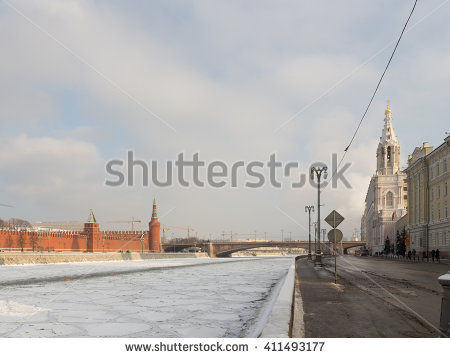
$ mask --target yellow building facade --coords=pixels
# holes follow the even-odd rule
[[[442,144],[435,149],[426,142],[420,147],[416,147],[414,151],[408,158],[408,168],[404,171],[407,175],[408,191],[408,224],[407,229],[409,236],[409,249],[414,249],[421,255],[439,249],[442,258],[448,258],[450,249],[450,220],[448,207],[450,195],[448,189],[450,178],[449,162],[450,158],[450,136],[447,136]]]

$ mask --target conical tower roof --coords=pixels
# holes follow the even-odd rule
[[[390,108],[390,104],[388,102],[387,107],[386,111],[385,109],[384,127],[382,131],[382,134],[380,138],[380,142],[382,145],[389,144],[393,144],[398,145],[398,140],[395,134],[395,133],[392,122],[392,112]]]
[[[157,209],[156,200],[154,196],[153,207],[152,218],[157,218]]]
[[[96,219],[95,217],[92,209],[90,209],[90,215],[89,213],[88,223],[96,223]]]

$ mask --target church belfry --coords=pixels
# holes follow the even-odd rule
[[[377,149],[376,153],[377,157],[377,168],[375,173],[371,178],[366,196],[364,213],[361,222],[361,236],[363,240],[367,242],[367,247],[372,254],[383,252],[392,252],[392,246],[395,242],[396,236],[395,222],[406,214],[407,200],[407,196],[405,188],[406,174],[401,171],[400,160],[400,146],[392,124],[392,113],[389,102],[385,111],[384,125]]]
[[[377,151],[377,174],[386,175],[392,175],[397,173],[401,171],[400,166],[400,146],[393,127],[392,122],[392,114],[389,103],[385,111],[384,125],[378,146]]]

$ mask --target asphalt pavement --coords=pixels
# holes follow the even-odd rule
[[[446,263],[436,264],[393,261],[379,258],[347,256],[338,257],[338,279],[335,285],[333,257],[324,257],[322,267],[316,267],[313,262],[300,258],[296,264],[296,301],[294,309],[303,313],[303,321],[296,320],[296,325],[303,325],[302,329],[292,328],[297,335],[309,338],[348,338],[352,337],[369,338],[438,337],[441,291],[437,277],[450,270],[450,265]]]

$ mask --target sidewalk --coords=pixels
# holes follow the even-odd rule
[[[361,290],[349,282],[338,279],[338,284],[334,284],[334,275],[322,267],[316,268],[312,262],[305,259],[298,259],[296,265],[296,277],[295,286],[296,294],[302,298],[294,302],[294,319],[293,336],[311,338],[344,338],[357,337],[361,338],[404,337],[433,337],[437,335],[405,312]],[[299,319],[298,313],[303,311],[303,319]]]
[[[410,258],[399,256],[375,256],[373,255],[368,257],[379,260],[383,260],[401,262],[419,263],[437,265],[442,264],[446,265],[450,265],[450,259],[442,259],[438,262],[435,258],[434,262],[431,257],[427,260],[426,258],[424,259],[421,257],[417,257],[409,259]]]

